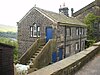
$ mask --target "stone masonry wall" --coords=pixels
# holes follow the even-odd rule
[[[30,26],[32,26],[34,22],[35,23],[39,26],[40,26],[40,37],[45,38],[45,30],[46,26],[51,26],[53,24],[49,19],[42,15],[41,14],[41,13],[36,10],[31,10],[33,11],[29,12],[28,16],[27,14],[26,17],[21,20],[18,24],[18,38],[19,50],[20,54],[23,54],[32,44],[37,38],[30,37]]]

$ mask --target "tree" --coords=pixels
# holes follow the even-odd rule
[[[93,26],[95,22],[100,22],[100,16],[97,16],[92,13],[90,13],[85,17],[84,22],[87,26],[87,39],[90,40],[96,40],[96,39],[93,33],[94,31],[94,30]]]

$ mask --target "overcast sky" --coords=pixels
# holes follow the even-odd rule
[[[58,10],[61,4],[63,6],[64,2],[65,4],[65,6],[70,8],[74,8],[74,11],[76,11],[80,9],[85,6],[94,1],[95,0],[0,0],[0,24],[9,25],[16,26],[16,22],[17,22],[32,8],[36,3],[36,6],[41,8],[44,9],[56,12],[58,12]]]

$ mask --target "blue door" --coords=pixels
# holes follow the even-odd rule
[[[52,63],[55,63],[57,60],[57,54],[58,53],[54,52],[52,54]]]
[[[51,39],[52,39],[52,31],[53,33],[52,27],[47,27],[46,30],[46,42],[50,41],[48,40]]]
[[[58,52],[59,60],[62,60],[63,53],[63,49],[61,48],[59,48],[59,54]]]

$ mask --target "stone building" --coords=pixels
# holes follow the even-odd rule
[[[100,16],[100,0],[96,0],[86,6],[82,8],[74,13],[73,12],[73,16],[81,20],[82,22],[85,17],[86,16],[90,13],[94,13],[96,16]]]
[[[56,45],[56,49],[57,51],[55,52],[59,54],[55,54],[49,53],[52,54],[53,60],[54,58],[54,61],[56,56],[57,60],[60,60],[64,58],[74,54],[84,49],[85,48],[86,34],[86,25],[81,22],[75,18],[73,17],[68,17],[67,12],[68,12],[68,8],[64,7],[59,9],[59,13],[54,13],[56,12],[49,11],[42,9],[41,9],[37,7],[33,7],[18,23],[17,21],[18,27],[18,37],[19,51],[21,55],[25,53],[36,40],[40,38],[45,38],[46,40],[46,42],[44,43],[48,43],[49,39],[56,39],[57,44]],[[45,46],[47,45],[43,45]],[[42,48],[44,48],[43,46]],[[45,57],[47,57],[46,55]],[[43,52],[43,49],[42,50]],[[58,53],[59,52],[61,53]],[[44,61],[45,63],[45,60]]]
[[[96,0],[86,6],[82,8],[74,13],[73,12],[73,17],[75,17],[80,20],[83,21],[85,17],[86,16],[90,13],[92,13],[97,16],[100,16],[100,0]],[[98,42],[100,39],[100,22],[99,23],[95,22],[97,23],[94,23],[93,28],[94,26],[94,32],[93,35],[94,33],[94,37],[95,35]],[[98,19],[100,20],[100,18]]]

